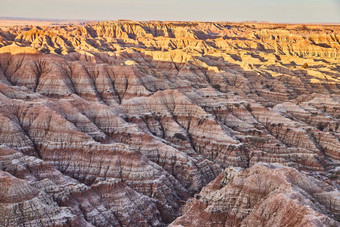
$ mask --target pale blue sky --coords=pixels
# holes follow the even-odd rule
[[[147,0],[140,1],[136,0],[34,0],[0,0],[0,17],[18,17],[41,18],[70,19],[101,20],[132,19],[130,20],[186,20],[209,21],[243,21],[250,20],[293,23],[294,22],[306,23],[307,22],[340,22],[340,0],[239,0],[235,1],[227,0]]]

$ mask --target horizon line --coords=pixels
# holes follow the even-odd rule
[[[233,21],[226,21],[218,20],[214,21],[198,20],[158,20],[154,19],[148,20],[135,20],[123,18],[119,19],[78,19],[56,18],[46,18],[24,17],[1,17],[0,15],[0,20],[7,20],[36,21],[61,22],[65,21],[76,22],[93,22],[114,21],[131,21],[150,22],[154,21],[167,22],[203,22],[212,23],[216,22],[233,23],[258,23],[279,24],[300,24],[311,25],[315,24],[332,25],[340,25],[340,21],[338,22],[284,22],[262,21],[255,20]]]

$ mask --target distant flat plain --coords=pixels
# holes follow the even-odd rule
[[[50,19],[52,20],[42,19],[24,19],[26,18],[20,19],[4,18],[0,18],[0,27],[22,26],[28,25],[39,26],[61,25],[66,24],[80,24],[85,21],[77,20],[56,20]]]
[[[0,17],[0,27],[6,28],[6,27],[31,25],[34,26],[45,26],[58,25],[73,24],[78,25],[76,24],[81,24],[87,22],[91,22],[87,20],[78,20],[58,19],[46,19],[26,18],[14,18]],[[262,21],[244,21],[239,23],[250,23],[281,24],[301,24],[299,23],[274,23]],[[302,24],[317,25],[340,25],[340,23],[304,23]]]

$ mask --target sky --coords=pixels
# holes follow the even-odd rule
[[[0,17],[15,17],[34,18],[57,19],[106,20],[128,19],[133,20],[151,20],[200,21],[251,21],[249,20],[290,23],[309,23],[313,22],[322,23],[340,23],[340,0],[239,0],[235,1],[227,0],[0,0]]]

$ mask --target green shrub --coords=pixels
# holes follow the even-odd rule
[[[319,122],[316,127],[317,127],[318,130],[323,131],[327,126],[328,125],[321,122]]]
[[[212,87],[218,90],[220,90],[221,86],[218,84],[213,84]]]
[[[175,138],[185,141],[183,140],[187,140],[186,139],[185,135],[184,135],[180,133],[175,133],[174,137],[175,135]]]
[[[252,112],[253,111],[249,103],[246,105],[246,109],[250,112]]]

